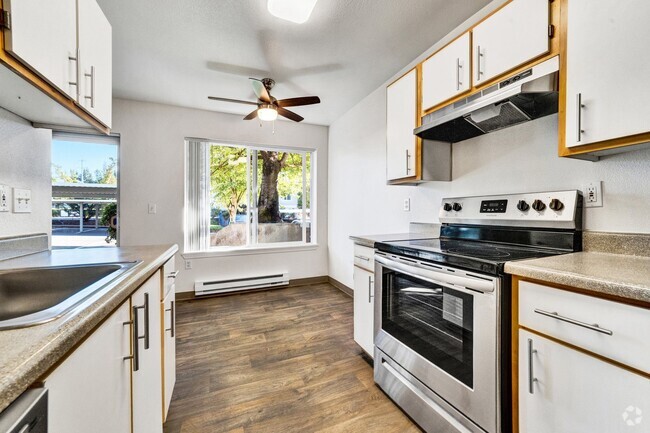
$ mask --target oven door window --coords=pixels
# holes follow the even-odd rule
[[[382,329],[441,369],[471,388],[473,387],[473,332],[474,320],[473,307],[474,299],[472,295],[384,268],[383,276],[382,313]]]

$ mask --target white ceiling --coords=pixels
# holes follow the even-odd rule
[[[239,99],[255,100],[248,77],[273,77],[277,83],[272,93],[277,99],[318,94],[322,101],[321,105],[294,108],[309,123],[328,125],[490,1],[487,0],[319,0],[308,22],[300,26],[269,15],[265,0],[98,0],[113,27],[114,96],[124,98],[241,114],[249,113],[251,106],[209,101],[207,95]]]

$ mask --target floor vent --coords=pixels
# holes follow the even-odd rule
[[[289,285],[289,273],[280,273],[270,274],[241,278],[231,278],[219,280],[201,281],[197,281],[194,286],[195,296],[199,296],[253,289]]]

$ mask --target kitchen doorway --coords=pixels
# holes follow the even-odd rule
[[[63,132],[53,132],[52,143],[52,161],[51,165],[52,181],[52,249],[92,248],[99,247],[116,247],[119,243],[119,228],[118,224],[119,204],[119,136],[103,136]]]

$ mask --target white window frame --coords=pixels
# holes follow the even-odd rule
[[[190,247],[186,237],[183,257],[188,258],[196,258],[212,256],[240,254],[272,253],[287,251],[299,251],[315,249],[317,245],[317,193],[316,188],[317,150],[313,148],[267,145],[239,142],[191,138],[186,138],[185,155],[186,186],[185,207],[189,209],[187,188],[188,182],[188,147],[190,141],[205,143],[206,158],[209,158],[209,150],[211,146],[222,146],[242,148],[247,149],[247,181],[246,204],[247,213],[246,224],[246,245],[211,247],[209,243],[209,230],[207,234],[208,242],[202,241],[199,249]],[[262,244],[257,243],[257,230],[252,229],[257,225],[257,170],[252,169],[254,159],[259,151],[287,152],[302,155],[302,171],[303,175],[302,190],[302,241],[266,243]],[[310,241],[306,243],[307,235],[307,187],[309,187],[310,214],[309,218],[310,230]],[[309,182],[307,182],[306,162],[308,153],[310,157],[310,165]],[[209,172],[207,172],[205,185],[210,185]],[[184,225],[187,231],[192,229],[187,220]],[[206,218],[210,218],[209,213]]]

